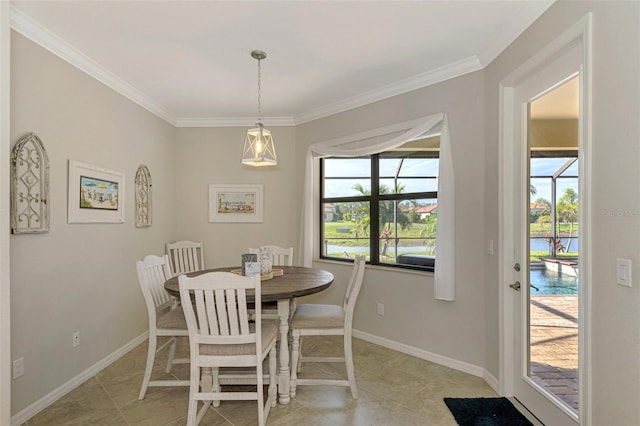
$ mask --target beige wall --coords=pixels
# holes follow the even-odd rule
[[[484,287],[479,277],[484,275],[483,210],[484,143],[483,136],[483,74],[479,72],[302,125],[297,127],[297,163],[303,163],[308,145],[313,143],[434,114],[445,111],[449,120],[456,185],[456,302],[444,302],[433,299],[433,275],[426,273],[410,273],[368,268],[354,319],[354,327],[360,331],[419,349],[479,366],[485,365],[484,352]],[[332,271],[341,278],[329,293],[316,296],[310,300],[329,297],[336,302],[344,291],[342,284],[347,278],[348,266],[323,262],[316,265]],[[377,303],[385,303],[385,314],[382,318],[376,314]]]
[[[148,327],[146,311],[135,273],[135,261],[150,253],[163,253],[163,243],[173,237],[175,203],[173,161],[175,129],[166,123],[20,35],[12,32],[11,79],[11,140],[13,145],[25,132],[36,132],[43,141],[50,159],[50,232],[44,234],[11,236],[11,360],[24,356],[25,375],[12,382],[12,405],[14,414],[63,384],[146,331]],[[125,224],[67,224],[67,163],[69,158],[126,173]],[[135,171],[142,162],[148,166],[153,180],[153,227],[138,229],[134,227],[133,188]],[[73,349],[70,338],[75,330],[81,332],[81,345]]]
[[[268,127],[273,133],[279,165],[275,167],[257,167],[245,166],[240,163],[246,128],[182,128],[177,130],[173,165],[176,177],[176,196],[172,205],[176,210],[176,238],[203,241],[205,245],[205,264],[208,268],[240,264],[240,255],[247,252],[247,248],[270,244],[295,248],[294,260],[298,261],[297,249],[300,214],[302,202],[296,191],[295,143],[293,127]],[[263,223],[208,223],[208,188],[208,184],[264,184]]]
[[[636,425],[640,416],[640,409],[637,403],[640,397],[640,286],[636,279],[633,289],[616,285],[615,262],[616,257],[632,259],[634,266],[633,276],[638,277],[640,237],[640,195],[638,191],[640,155],[640,78],[640,2],[557,2],[485,70],[486,85],[485,182],[485,238],[498,239],[498,84],[516,68],[588,13],[593,11],[593,46],[592,133],[593,149],[591,153],[592,175],[587,177],[592,193],[592,293],[593,403],[591,407],[594,425]],[[485,283],[487,307],[487,368],[497,372],[498,324],[498,272],[497,257],[487,258]]]

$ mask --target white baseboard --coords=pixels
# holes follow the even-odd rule
[[[498,379],[485,369],[483,369],[484,373],[482,377],[487,383],[498,395],[502,396],[499,389],[500,389],[499,383]]]
[[[148,331],[147,331],[107,356],[95,364],[33,403],[11,417],[11,426],[19,426],[80,385],[104,369],[134,348],[143,342],[148,338]]]
[[[482,378],[486,381],[488,385],[498,393],[498,380],[490,373],[482,367],[420,349],[401,343],[377,336],[361,331],[354,329],[353,336],[372,343],[403,353],[448,367],[460,371]]]

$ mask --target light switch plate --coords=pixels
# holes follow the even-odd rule
[[[616,258],[616,280],[617,284],[623,286],[632,287],[632,281],[631,276],[632,264],[630,259]]]

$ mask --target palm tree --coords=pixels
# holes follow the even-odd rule
[[[571,188],[567,188],[564,195],[559,200],[556,207],[556,212],[557,216],[562,222],[570,224],[569,239],[567,244],[566,251],[570,251],[571,239],[573,232],[574,223],[578,221],[579,214],[578,213],[578,194]]]
[[[391,200],[379,202],[379,222],[380,238],[384,239],[384,244],[380,254],[385,257],[394,233],[392,229],[392,224],[398,224],[403,230],[411,226],[411,222],[406,213],[402,212],[397,201]],[[369,213],[367,203],[355,203],[360,205],[360,212],[362,213],[357,216],[367,217],[366,225],[369,226]],[[355,184],[352,188],[364,195],[371,195],[370,191],[366,189],[360,184]],[[379,188],[379,194],[390,194],[390,189],[385,185],[381,185]],[[400,193],[404,191],[404,186],[399,186],[396,191]]]

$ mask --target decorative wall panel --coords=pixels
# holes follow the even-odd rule
[[[152,182],[149,170],[145,165],[140,165],[135,176],[135,216],[136,218],[135,227],[147,227],[152,225]]]
[[[34,233],[44,233],[49,231],[49,159],[41,140],[35,133],[28,133],[18,140],[12,151],[11,162],[11,225],[13,234]]]

